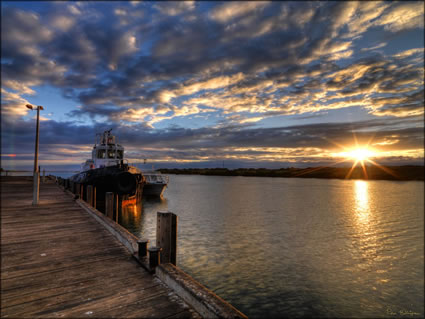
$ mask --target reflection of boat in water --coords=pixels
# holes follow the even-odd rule
[[[70,179],[72,182],[96,186],[97,200],[104,201],[105,192],[113,192],[121,196],[121,201],[140,201],[143,189],[145,183],[145,179],[142,173],[139,169],[124,162],[124,149],[121,145],[117,144],[115,136],[111,135],[111,130],[103,132],[96,141],[92,151],[92,159],[88,159],[82,164],[80,173],[73,175]]]
[[[150,196],[161,196],[163,193],[168,184],[169,180],[168,176],[164,175],[163,176],[160,172],[154,171],[144,171],[143,174],[146,180],[146,182],[144,186],[143,195]]]

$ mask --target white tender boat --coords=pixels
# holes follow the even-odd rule
[[[150,196],[162,196],[163,193],[168,184],[169,180],[169,176],[163,175],[159,172],[155,171],[144,171],[143,174],[146,180],[146,182],[144,186],[143,195]]]

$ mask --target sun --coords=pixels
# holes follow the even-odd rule
[[[357,162],[363,162],[374,156],[375,154],[373,151],[367,148],[355,148],[348,152],[347,157],[352,159],[356,161]]]
[[[379,157],[379,152],[376,150],[368,147],[369,143],[366,145],[360,145],[356,142],[354,146],[350,147],[346,147],[342,146],[345,151],[333,154],[336,156],[343,159],[336,162],[336,164],[348,161],[352,161],[353,163],[351,169],[347,172],[346,178],[350,177],[354,169],[358,166],[362,167],[364,178],[368,180],[367,168],[367,164],[369,163],[378,167],[383,170],[387,171],[387,169],[383,167],[374,161],[373,158]]]
[[[370,159],[377,156],[377,152],[367,147],[356,146],[356,147],[351,148],[347,148],[344,152],[336,153],[335,155],[342,158],[346,159],[342,161],[345,161],[352,160],[355,164],[359,163],[370,162]]]

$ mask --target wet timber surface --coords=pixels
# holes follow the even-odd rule
[[[140,267],[123,245],[87,213],[52,181],[40,184],[40,201],[38,206],[32,206],[32,177],[1,177],[1,316],[18,318],[31,317],[79,317],[129,317],[155,318],[200,317],[156,278]]]

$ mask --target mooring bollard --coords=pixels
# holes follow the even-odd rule
[[[160,254],[160,253],[162,249],[159,247],[151,247],[148,249],[149,253],[149,267],[152,271],[153,270],[161,263]]]
[[[157,212],[157,219],[156,242],[157,246],[162,248],[161,257],[161,262],[166,263],[171,263],[176,265],[177,247],[177,215],[170,212]]]
[[[93,186],[91,185],[87,185],[86,190],[86,202],[91,206],[93,206]]]
[[[139,258],[142,258],[147,256],[147,251],[149,240],[150,239],[141,239],[137,241],[138,247],[138,254]]]
[[[106,192],[105,197],[105,215],[110,218],[113,219],[114,203],[114,193],[112,192]]]

